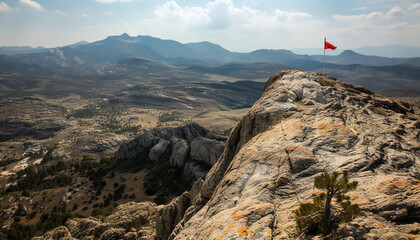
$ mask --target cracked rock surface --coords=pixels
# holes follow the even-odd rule
[[[292,210],[298,207],[299,201],[308,201],[313,191],[313,177],[325,170],[330,172],[348,170],[350,179],[359,181],[359,188],[350,193],[352,200],[359,203],[365,214],[348,224],[341,226],[337,233],[339,238],[352,237],[356,239],[397,239],[414,239],[419,236],[420,202],[420,165],[419,118],[401,105],[387,98],[375,95],[362,88],[357,88],[328,76],[315,73],[294,70],[280,72],[270,78],[265,87],[263,95],[240,121],[232,131],[223,154],[208,174],[199,193],[186,213],[183,220],[176,226],[169,239],[293,239],[304,238],[297,232]]]
[[[262,96],[232,130],[223,153],[207,174],[205,180],[198,179],[190,192],[186,192],[166,205],[157,206],[145,203],[130,206],[148,212],[143,217],[127,212],[128,206],[119,206],[116,217],[110,216],[102,222],[90,219],[74,219],[67,222],[66,227],[60,227],[46,234],[42,239],[80,239],[84,236],[98,236],[102,239],[175,239],[207,240],[248,239],[311,239],[297,232],[293,211],[300,203],[308,201],[314,192],[313,178],[324,170],[329,172],[348,170],[350,181],[359,181],[357,189],[349,193],[352,201],[360,205],[365,214],[351,222],[340,226],[334,237],[338,239],[416,239],[420,236],[420,118],[395,101],[376,95],[361,87],[356,87],[322,74],[294,70],[279,72],[268,80]],[[117,156],[133,156],[133,150],[147,144],[149,150],[155,143],[156,134],[150,132],[118,151]],[[180,165],[188,148],[183,144],[160,132],[159,137],[183,147],[171,160],[171,164]],[[143,219],[148,219],[148,223],[139,230],[134,229]],[[187,133],[185,141],[189,143],[194,139]],[[203,158],[203,161],[213,162],[212,158]],[[320,235],[312,239],[323,239]],[[75,229],[82,233],[75,235]]]

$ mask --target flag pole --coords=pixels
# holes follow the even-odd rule
[[[324,46],[323,47],[324,51],[323,66],[323,74],[325,74],[325,49],[326,37],[324,37]]]

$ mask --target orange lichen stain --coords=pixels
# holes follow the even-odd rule
[[[382,226],[383,224],[379,222],[377,224]]]
[[[308,153],[309,149],[301,147],[297,147],[294,151],[299,151],[305,154],[306,155],[312,155],[309,151]]]
[[[253,237],[256,235],[252,234],[250,236],[251,238],[255,238]]]
[[[410,239],[416,239],[416,236],[410,236]]]
[[[292,151],[297,147],[293,146],[289,146],[285,149],[288,151]]]
[[[364,202],[357,202],[356,204],[360,205],[364,204]]]
[[[225,238],[223,237],[218,237],[220,238],[216,238],[216,240],[221,240]]]
[[[247,232],[251,233],[255,233],[254,232],[252,229],[248,229]]]
[[[223,230],[221,231],[223,232],[232,231],[234,229],[225,229]]]
[[[236,232],[240,234],[247,230],[246,227],[242,227]]]
[[[291,219],[293,217],[290,215],[286,218]]]
[[[352,197],[351,200],[354,200],[359,198],[356,196]]]
[[[265,214],[266,210],[270,208],[270,206],[266,206],[261,210],[261,214]]]
[[[272,233],[273,232],[269,231],[265,234],[272,235]]]
[[[234,223],[231,223],[228,227],[230,228],[235,227]]]
[[[241,236],[246,238],[246,234],[247,235],[244,231],[244,233],[240,233]]]
[[[375,188],[379,190],[383,188],[380,187]]]
[[[242,218],[246,215],[242,214],[239,210],[238,212],[235,212],[233,216],[236,218]]]
[[[401,181],[397,181],[396,180],[395,185],[399,186],[403,183]]]
[[[411,187],[414,186],[410,183],[404,181],[403,183],[407,186]]]

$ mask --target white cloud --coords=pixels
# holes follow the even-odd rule
[[[104,14],[107,15],[111,15],[114,14],[110,11],[105,11]]]
[[[302,12],[288,12],[277,9],[274,10],[274,15],[269,15],[265,12],[247,7],[246,6],[239,8],[234,6],[233,2],[230,0],[215,0],[206,4],[205,7],[181,7],[176,1],[172,0],[158,6],[154,13],[155,13],[156,19],[148,19],[148,23],[155,22],[163,22],[175,24],[180,24],[187,28],[198,28],[210,30],[227,29],[234,26],[254,28],[261,28],[261,25],[265,27],[288,21],[297,21],[301,19],[310,17],[310,14]]]
[[[280,46],[281,42],[287,42],[288,46],[302,44],[309,38],[319,37],[322,40],[322,34],[313,25],[323,27],[324,22],[320,20],[313,20],[309,13],[301,12],[289,12],[278,9],[274,9],[269,12],[263,11],[246,6],[236,6],[232,0],[212,0],[203,6],[182,6],[174,0],[170,0],[165,3],[160,5],[155,9],[153,17],[140,20],[137,24],[133,24],[132,28],[135,33],[150,35],[162,38],[168,38],[183,42],[205,41],[209,41],[217,43],[231,50],[238,51],[249,51],[257,49],[257,46],[265,46],[269,48],[287,48],[287,45]],[[280,40],[272,35],[282,35]]]
[[[409,8],[409,10],[412,10],[410,11],[415,10],[420,10],[420,3],[414,3],[416,4],[412,4]]]
[[[343,21],[353,21],[351,22],[358,21],[369,21],[378,19],[384,15],[380,12],[373,12],[368,14],[352,15],[335,15],[332,17],[336,20]]]
[[[401,17],[407,14],[406,13],[401,7],[394,7],[388,11],[386,15],[389,18]]]
[[[83,17],[88,18],[89,16],[87,14],[83,14]]]
[[[125,2],[130,2],[133,0],[96,0],[97,2],[102,3],[110,3]]]
[[[200,25],[207,24],[211,21],[208,15],[208,10],[200,7],[193,7],[191,8],[187,7],[183,8],[179,6],[176,2],[172,0],[161,5],[158,5],[154,12],[157,20],[162,22],[183,23],[193,25]]]
[[[65,13],[59,10],[56,10],[56,13],[63,15],[65,15]]]
[[[43,11],[44,10],[40,4],[34,1],[30,0],[20,0],[19,4],[24,7],[30,9],[41,11]]]
[[[416,15],[420,15],[420,3],[414,3],[416,4],[412,4],[409,8],[410,11],[414,11]]]
[[[10,11],[11,10],[9,6],[4,2],[0,2],[0,12],[3,11]]]
[[[300,18],[306,18],[311,16],[310,14],[302,12],[289,12],[283,11],[276,9],[275,12],[276,17],[281,18],[279,19],[296,20]]]

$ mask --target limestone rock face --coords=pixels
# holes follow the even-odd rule
[[[223,151],[225,146],[223,142],[217,140],[201,137],[196,137],[191,143],[191,158],[198,161],[201,161],[208,164],[209,165],[213,166],[217,161],[219,157]]]
[[[186,140],[177,138],[176,137],[172,137],[171,139],[172,151],[169,161],[172,166],[180,167],[184,166],[185,162],[187,159],[190,148],[187,143]]]
[[[329,172],[348,170],[350,179],[359,181],[359,187],[350,194],[351,198],[360,205],[365,214],[352,222],[341,226],[335,234],[337,238],[353,239],[413,239],[419,236],[420,202],[420,165],[419,118],[403,106],[387,98],[375,95],[362,88],[357,88],[322,74],[294,70],[279,72],[269,79],[265,87],[263,95],[237,124],[232,131],[223,154],[209,172],[197,196],[189,198],[192,204],[185,212],[184,217],[172,232],[169,239],[298,239],[304,237],[297,232],[292,210],[298,207],[299,202],[308,201],[312,193],[314,177],[325,170]],[[163,235],[157,235],[158,239],[166,239],[167,232]]]

